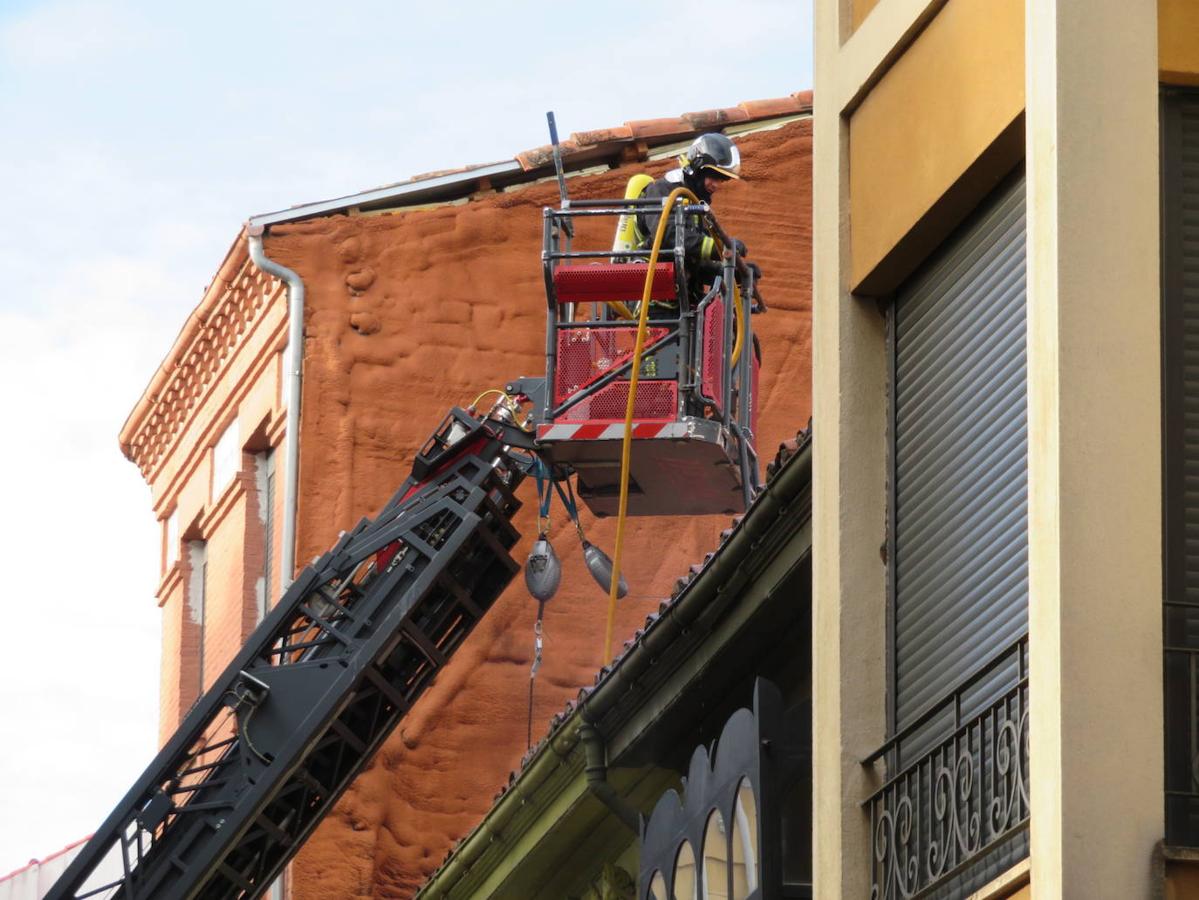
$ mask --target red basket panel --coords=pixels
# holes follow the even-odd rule
[[[566,410],[557,422],[623,421],[625,417],[630,383],[626,381],[615,381]],[[634,406],[634,419],[677,419],[677,382],[670,380],[649,380],[639,379]]]
[[[607,372],[629,360],[634,352],[637,331],[635,327],[597,328],[561,328],[558,333],[558,353],[555,366],[554,403],[559,405],[572,395],[595,381]],[[668,328],[647,327],[645,345],[646,350],[668,334]]]
[[[703,394],[719,403],[722,399],[723,370],[724,360],[724,306],[722,298],[717,297],[705,309],[703,321],[701,380],[701,388]]]
[[[553,278],[558,304],[618,301],[623,302],[638,302],[642,299],[646,274],[646,266],[634,264],[598,264],[594,265],[560,265],[553,271]],[[654,271],[650,300],[670,300],[676,297],[673,263],[656,263]]]

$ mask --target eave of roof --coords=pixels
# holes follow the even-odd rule
[[[88,842],[93,835],[89,834],[40,859],[32,859],[26,864],[0,877],[0,882],[8,881],[35,867],[42,866]]]
[[[134,461],[132,445],[134,436],[158,400],[164,388],[184,360],[188,349],[234,282],[249,256],[243,228],[232,243],[212,281],[207,285],[200,301],[185,321],[170,348],[123,424],[117,438],[122,452],[129,461]]]
[[[730,578],[759,548],[759,542],[800,493],[811,484],[811,429],[784,443],[770,466],[771,478],[749,509],[722,535],[719,547],[681,579],[672,595],[623,648],[616,660],[599,670],[593,686],[580,691],[578,697],[552,719],[548,732],[527,755],[480,824],[458,843],[417,894],[417,898],[449,898],[460,880],[504,859],[511,848],[503,835],[525,835],[533,821],[555,802],[555,793],[571,787],[579,791],[582,765],[579,730],[584,723],[596,723],[619,704],[627,708],[636,692],[654,691],[640,682],[651,666],[657,666],[661,651],[701,615],[716,615],[714,607],[735,605],[739,593],[725,589]]]
[[[632,121],[618,127],[577,132],[560,144],[564,169],[574,171],[603,162],[615,164],[646,158],[656,148],[686,140],[705,132],[720,130],[741,131],[747,126],[812,113],[812,91],[803,91],[785,97],[743,102],[735,107],[704,110],[669,118]],[[248,223],[251,228],[267,228],[277,224],[328,215],[351,210],[363,211],[447,200],[473,193],[483,187],[496,189],[528,182],[553,172],[552,146],[546,145],[517,153],[513,159],[429,173],[404,181],[337,198],[297,205],[288,209],[251,216]]]
[[[274,225],[341,213],[376,212],[460,200],[478,192],[526,185],[553,175],[553,149],[548,145],[518,153],[512,159],[419,175],[402,182],[330,200],[322,200],[252,217],[238,234],[216,274],[127,417],[118,435],[122,454],[134,461],[133,440],[178,370],[207,319],[246,261],[246,231],[260,232]],[[812,91],[799,91],[785,97],[747,101],[728,108],[703,110],[674,117],[633,121],[615,128],[599,128],[574,134],[560,144],[567,176],[590,173],[599,165],[614,165],[670,155],[686,146],[687,141],[704,132],[719,131],[734,135],[771,128],[812,114]]]
[[[421,176],[410,181],[381,187],[334,199],[303,204],[284,210],[253,216],[249,219],[249,227],[268,227],[275,224],[328,215],[354,208],[369,209],[382,205],[392,206],[427,202],[444,194],[454,195],[462,185],[473,184],[482,179],[500,179],[504,181],[523,173],[521,165],[514,160],[469,167],[461,171]]]
[[[132,442],[204,324],[208,316],[247,259],[245,236],[248,229],[266,229],[273,225],[347,212],[365,212],[420,205],[458,199],[485,189],[497,189],[530,183],[553,174],[552,148],[547,145],[516,154],[513,159],[418,175],[409,180],[342,197],[298,205],[289,209],[253,216],[238,234],[196,309],[192,312],[120,429],[119,441],[123,454],[132,460]],[[615,164],[651,158],[701,133],[720,130],[736,134],[770,127],[812,114],[812,91],[802,91],[780,98],[746,101],[735,107],[711,109],[670,118],[632,121],[618,127],[577,132],[561,144],[566,174],[578,174],[600,163]]]

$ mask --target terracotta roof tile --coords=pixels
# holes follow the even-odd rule
[[[515,158],[525,171],[551,164],[553,159],[553,146],[548,144],[516,154]],[[559,143],[561,152],[564,157],[579,150],[579,145],[572,140],[566,140]]]
[[[682,118],[689,123],[694,131],[700,131],[723,127],[727,125],[748,121],[751,117],[747,111],[739,107],[713,109],[683,114]]]
[[[0,877],[0,882],[7,881],[36,866],[43,865],[84,844],[94,836],[90,834],[85,837],[75,841],[56,851],[44,857],[30,859],[28,863]]]
[[[598,129],[573,133],[570,140],[579,146],[591,146],[606,143],[612,143],[634,140],[632,128],[626,125],[612,128]]]
[[[586,130],[573,133],[569,140],[561,142],[560,146],[564,160],[584,149],[593,150],[610,144],[615,153],[621,146],[642,142],[657,144],[684,139],[700,133],[756,120],[811,112],[812,91],[805,91],[778,98],[745,101],[736,106],[695,111],[672,117],[629,121],[622,126]],[[525,172],[552,165],[552,146],[544,145],[518,153],[515,157]],[[465,167],[459,171],[469,171],[472,167]]]
[[[646,138],[681,137],[692,134],[695,130],[691,124],[681,117],[666,118],[632,121],[625,123],[635,138]]]
[[[748,117],[755,118],[773,116],[794,115],[805,111],[805,106],[796,96],[783,98],[746,101],[738,105],[745,111]]]
[[[431,171],[414,176],[398,184],[416,182],[457,174],[462,174],[492,165],[495,163],[477,163],[468,165]],[[395,186],[389,185],[384,187]]]
[[[810,418],[807,427],[800,430],[794,438],[783,441],[779,446],[776,456],[767,466],[767,479],[774,477],[778,470],[808,442],[811,438],[812,423]]]

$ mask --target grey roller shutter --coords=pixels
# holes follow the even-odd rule
[[[1164,270],[1168,392],[1174,391],[1167,424],[1169,447],[1180,451],[1170,455],[1177,465],[1175,494],[1181,501],[1177,531],[1182,538],[1171,557],[1177,567],[1171,600],[1199,606],[1199,96],[1181,95],[1167,100],[1163,245],[1166,255]],[[1199,630],[1190,630],[1187,635],[1199,648]]]
[[[1194,761],[1199,751],[1199,724],[1195,711],[1199,693],[1199,95],[1193,92],[1168,93],[1163,104],[1163,194],[1162,198],[1164,399],[1166,580],[1165,617],[1166,837],[1171,845],[1199,847],[1199,788],[1195,779]]]
[[[1025,183],[1021,176],[1001,188],[896,296],[893,319],[893,610],[895,727],[901,729],[1027,630],[1027,453]],[[925,737],[932,742],[946,735],[932,722]]]

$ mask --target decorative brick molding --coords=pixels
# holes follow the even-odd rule
[[[138,466],[143,477],[149,481],[154,470],[171,449],[208,389],[227,367],[242,339],[274,296],[285,289],[281,282],[259,271],[248,259],[244,236],[239,234],[200,303],[187,320],[166,358],[122,428],[120,438],[122,453]]]

